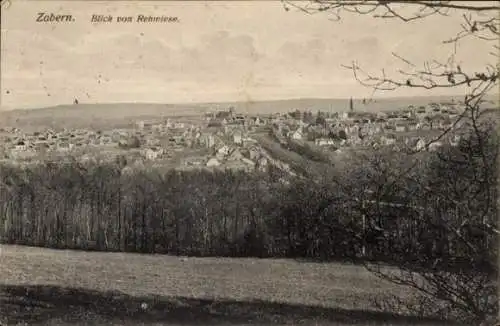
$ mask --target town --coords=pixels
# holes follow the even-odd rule
[[[49,129],[27,132],[15,127],[0,128],[1,145],[0,154],[4,162],[15,162],[21,164],[46,160],[59,160],[66,157],[83,161],[99,159],[106,161],[122,156],[135,164],[161,166],[168,168],[187,169],[195,168],[256,170],[265,171],[270,164],[291,172],[286,163],[282,163],[264,143],[275,142],[292,151],[296,147],[307,147],[331,157],[349,150],[388,147],[398,151],[432,151],[446,143],[453,146],[458,144],[461,135],[453,132],[437,141],[433,138],[450,129],[460,127],[459,113],[464,109],[457,103],[432,103],[426,106],[412,106],[391,111],[371,113],[354,110],[351,100],[345,112],[311,111],[292,109],[287,113],[249,115],[236,112],[231,106],[225,110],[211,110],[199,118],[181,117],[133,121],[128,128],[105,130],[77,129]]]

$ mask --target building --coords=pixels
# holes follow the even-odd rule
[[[265,120],[264,120],[257,116],[258,117],[255,117],[253,121],[254,125],[259,126],[265,125],[266,124]]]
[[[27,144],[23,141],[19,141],[15,146],[15,150],[19,151],[23,151],[27,150]]]
[[[222,155],[225,156],[229,154],[230,152],[230,148],[226,145],[223,146],[217,150],[217,153]]]
[[[185,128],[185,124],[180,122],[178,122],[174,124],[173,127],[175,129],[183,129]]]
[[[256,168],[260,171],[265,173],[268,167],[268,161],[266,157],[263,156],[259,158],[256,164]]]
[[[214,147],[215,143],[215,139],[213,135],[209,134],[207,134],[202,136],[200,142],[204,144],[205,147],[210,148]]]
[[[450,145],[455,147],[459,145],[461,140],[461,135],[453,135],[449,140]]]
[[[233,142],[238,145],[242,145],[243,141],[242,140],[242,135],[241,131],[238,130],[233,133]]]
[[[216,159],[218,158],[211,158],[207,161],[206,166],[209,167],[213,167],[220,166],[221,163]]]
[[[248,155],[249,159],[253,160],[257,160],[261,155],[261,154],[259,150],[256,146],[251,146],[248,151]]]
[[[426,143],[424,139],[419,137],[416,137],[412,138],[407,138],[405,141],[406,145],[410,148],[415,151],[420,151],[425,149],[426,145]]]
[[[395,129],[396,132],[403,132],[407,131],[407,129],[405,125],[403,124],[396,124]]]
[[[381,140],[380,138],[382,144],[387,146],[390,145],[394,145],[396,142],[396,137],[392,134],[389,134],[381,136]]]
[[[303,139],[303,132],[302,128],[297,129],[295,132],[292,133],[291,138],[296,140],[300,140]]]
[[[243,159],[244,157],[241,152],[237,149],[236,149],[228,156],[227,160],[230,161],[238,161]]]
[[[154,160],[160,157],[163,153],[164,152],[160,149],[156,148],[149,148],[144,151],[144,156],[149,160]]]
[[[328,138],[319,138],[315,139],[315,144],[318,146],[323,146],[334,145],[335,143],[336,142],[332,139]]]
[[[428,146],[428,151],[432,151],[430,152],[437,151],[442,145],[443,147],[443,143],[440,141],[434,141],[436,142],[431,142]]]
[[[60,142],[57,147],[58,147],[58,150],[63,151],[68,151],[72,149],[74,145],[68,142],[64,141],[65,142]]]

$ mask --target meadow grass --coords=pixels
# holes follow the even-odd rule
[[[225,324],[258,325],[439,325],[435,322],[402,315],[395,311],[381,311],[374,306],[374,299],[389,295],[409,296],[408,290],[380,280],[359,266],[339,263],[320,263],[280,259],[228,258],[184,258],[172,256],[74,251],[5,245],[0,245],[0,324],[59,325],[89,324],[108,325],[217,325]]]

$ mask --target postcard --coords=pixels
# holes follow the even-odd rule
[[[498,160],[500,3],[496,1],[348,1],[326,0],[298,1],[125,1],[1,0],[0,141],[0,325],[220,325],[492,325],[498,322]]]

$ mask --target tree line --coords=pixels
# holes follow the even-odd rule
[[[302,193],[311,190],[309,198],[317,202],[325,189],[311,189],[306,183],[294,187],[286,186],[278,181],[282,176],[280,171],[274,170],[263,175],[234,171],[171,171],[164,173],[153,170],[136,170],[124,169],[120,162],[100,164],[74,162],[62,164],[49,163],[25,167],[3,165],[0,171],[3,189],[0,193],[0,238],[3,243],[30,245],[56,248],[208,256],[230,256],[285,257],[313,255],[304,243],[315,235],[303,232],[300,211],[311,216],[314,202],[299,202]],[[291,206],[301,209],[289,213]],[[289,215],[288,222],[279,216]]]
[[[1,183],[0,202],[0,238],[2,242],[62,248],[198,255],[281,257],[339,258],[354,259],[364,254],[380,260],[393,260],[396,251],[405,256],[407,251],[420,257],[423,249],[440,256],[440,250],[464,250],[463,245],[453,244],[452,235],[439,225],[445,223],[436,219],[446,217],[448,223],[462,223],[465,214],[467,223],[460,226],[472,237],[466,241],[484,242],[489,234],[483,225],[485,220],[491,219],[489,226],[494,224],[493,212],[495,195],[493,160],[474,152],[474,147],[467,148],[463,141],[462,148],[443,150],[435,155],[429,153],[415,159],[420,165],[409,173],[402,173],[409,160],[404,156],[382,151],[372,152],[350,165],[352,169],[320,181],[289,178],[290,184],[280,183],[283,172],[273,169],[268,173],[248,173],[236,171],[177,171],[133,170],[125,167],[126,161],[102,164],[73,162],[63,164],[47,163],[24,167],[4,165],[0,170]],[[482,220],[474,218],[481,209]],[[483,176],[487,164],[488,176]],[[383,203],[401,203],[397,205],[387,205]]]

